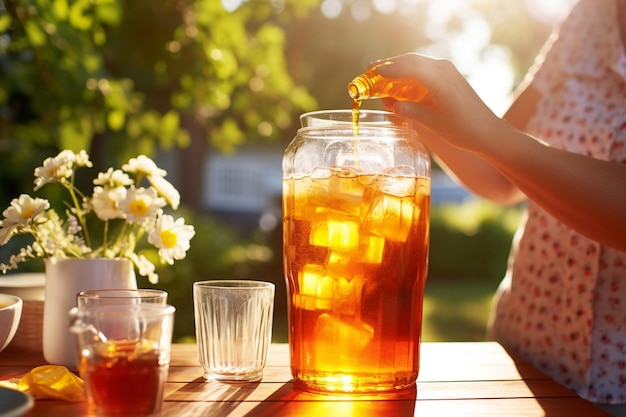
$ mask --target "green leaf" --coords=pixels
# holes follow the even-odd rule
[[[93,28],[93,40],[94,44],[100,46],[105,45],[106,41],[106,33],[104,29],[98,25]]]
[[[52,9],[54,16],[58,18],[60,20],[66,20],[68,15],[69,7],[67,0],[54,0],[52,5]]]
[[[114,131],[118,131],[122,129],[125,123],[126,115],[124,111],[118,110],[113,110],[108,113],[107,119],[107,123],[110,128]]]
[[[141,119],[142,125],[145,131],[148,131],[154,133],[158,133],[160,126],[160,118],[159,114],[155,111],[148,111],[143,114]]]
[[[59,127],[59,145],[60,149],[68,149],[77,152],[81,150],[89,150],[93,132],[89,118],[85,116],[67,120],[61,123]]]
[[[2,33],[6,32],[9,28],[11,24],[12,20],[10,15],[6,13],[2,13],[1,15],[0,13],[0,33]]]
[[[167,136],[171,136],[178,130],[180,122],[180,118],[178,112],[173,110],[169,110],[161,119],[161,131],[163,135]]]
[[[43,46],[46,42],[46,35],[36,23],[28,19],[25,24],[25,29],[28,39],[33,46]]]
[[[88,14],[90,7],[90,0],[78,0],[70,6],[69,20],[72,25],[77,28],[85,31],[91,28],[93,24],[93,17]]]
[[[213,145],[225,151],[232,151],[234,145],[238,145],[244,142],[246,137],[239,127],[235,119],[230,118],[225,119],[217,133],[217,134],[211,136],[210,140]]]
[[[186,130],[180,130],[177,132],[176,139],[176,143],[178,147],[184,148],[188,147],[191,143],[191,138],[189,134]]]
[[[115,25],[119,23],[121,19],[122,10],[121,10],[120,6],[116,0],[99,0],[95,2],[96,6],[96,14],[98,19],[102,22],[109,25]]]
[[[171,148],[175,143],[175,138],[180,126],[180,118],[178,112],[173,110],[169,110],[161,119],[161,127],[159,135],[160,141],[163,146],[167,148]]]

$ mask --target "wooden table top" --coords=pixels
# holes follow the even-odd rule
[[[550,416],[609,416],[605,412],[549,378],[531,366],[511,356],[496,342],[422,343],[421,367],[416,389],[393,395],[332,396],[305,392],[296,389],[291,379],[287,344],[272,344],[262,382],[231,384],[208,382],[203,379],[194,344],[174,344],[166,388],[162,416],[262,417],[297,416],[301,417],[336,416],[346,417],[377,416],[518,416],[523,417]],[[41,353],[13,351],[5,351],[0,354],[0,380],[19,377],[34,367],[45,363]],[[53,400],[36,400],[34,407],[24,416],[51,417],[66,417],[89,416],[86,403],[71,403]]]

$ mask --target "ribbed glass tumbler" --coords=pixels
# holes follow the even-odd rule
[[[227,382],[251,382],[260,380],[266,363],[271,335],[275,287],[274,283],[248,280],[214,280],[193,283],[194,309],[198,355],[206,379]]]

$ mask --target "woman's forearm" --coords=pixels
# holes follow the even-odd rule
[[[449,174],[465,187],[475,194],[499,204],[508,205],[518,203],[526,197],[498,170],[477,155],[452,146],[431,132],[425,134],[423,128],[420,138],[427,147],[438,164]]]
[[[527,196],[565,224],[590,238],[621,250],[626,250],[626,165],[592,158],[551,147],[511,127],[503,127],[499,139],[490,146],[480,151],[481,156],[504,175]]]

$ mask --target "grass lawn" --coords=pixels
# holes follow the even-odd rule
[[[422,341],[476,341],[485,340],[486,334],[486,327],[489,315],[492,298],[498,283],[491,280],[475,279],[468,278],[464,280],[457,279],[453,280],[439,280],[435,277],[429,277],[426,286],[424,301],[422,335]]]

